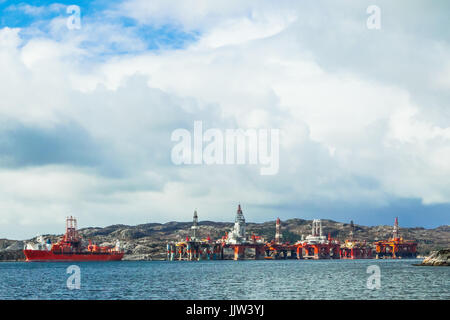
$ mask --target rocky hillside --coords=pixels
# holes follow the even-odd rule
[[[134,226],[120,225],[114,225],[103,228],[89,228],[81,229],[80,232],[84,239],[89,239],[101,245],[114,245],[116,240],[120,240],[126,252],[125,259],[132,260],[144,260],[165,259],[166,241],[177,241],[186,238],[190,233],[191,222],[170,222],[165,224],[151,223]],[[400,228],[400,234],[405,239],[418,241],[419,255],[426,255],[431,251],[450,247],[450,226],[441,226],[435,229],[415,228]],[[310,235],[311,220],[291,219],[282,222],[282,231],[284,241],[294,242],[301,239],[301,235]],[[355,225],[355,237],[368,242],[389,238],[392,233],[392,226],[377,226],[371,227]],[[24,258],[21,250],[27,241],[19,241],[0,239],[0,260],[20,260]],[[200,221],[199,234],[205,238],[209,235],[213,240],[222,237],[234,224],[226,223],[207,221]],[[343,241],[349,234],[350,224],[326,220],[322,220],[325,235],[330,233],[332,237]],[[273,239],[275,232],[275,221],[261,223],[247,223],[247,232],[262,236],[267,240]],[[52,235],[45,235],[54,242],[60,237]]]

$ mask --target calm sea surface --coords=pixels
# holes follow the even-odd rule
[[[421,260],[330,260],[308,261],[289,260],[267,261],[231,261],[167,262],[163,261],[137,262],[87,262],[75,263],[81,269],[81,289],[69,290],[66,283],[70,275],[65,272],[72,263],[30,263],[10,262],[0,263],[0,299],[450,299],[450,267],[419,267],[411,265]],[[381,274],[381,288],[372,290],[367,288],[367,281],[371,273],[367,273],[367,268],[371,265],[379,266]]]

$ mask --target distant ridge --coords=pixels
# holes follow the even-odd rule
[[[132,226],[120,224],[113,225],[102,228],[98,227],[91,227],[80,229],[80,233],[85,240],[90,239],[101,245],[114,244],[116,239],[120,240],[126,252],[125,259],[136,260],[160,260],[165,258],[166,242],[181,240],[190,235],[192,222],[180,222],[173,221],[165,223],[149,223]],[[426,229],[421,227],[409,228],[400,228],[400,236],[406,239],[418,241],[418,251],[421,256],[425,255],[432,251],[450,247],[450,225],[444,225],[433,229]],[[302,234],[307,235],[311,232],[311,220],[295,218],[282,221],[282,232],[284,241],[294,242],[300,239]],[[355,224],[355,238],[371,242],[392,237],[392,225],[366,226]],[[23,260],[22,248],[26,241],[0,239],[0,261]],[[219,239],[232,227],[233,223],[229,222],[199,221],[198,235],[205,238],[209,235],[213,239]],[[332,237],[342,241],[348,237],[350,223],[337,222],[332,220],[323,219],[324,234],[330,233]],[[267,240],[273,239],[275,235],[275,220],[262,223],[247,223],[247,234],[255,233],[262,236]],[[47,235],[54,243],[61,235]]]

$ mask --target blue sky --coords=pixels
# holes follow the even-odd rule
[[[199,33],[195,30],[185,31],[176,24],[167,23],[160,25],[154,25],[142,24],[131,17],[123,16],[117,13],[111,14],[111,10],[115,10],[120,2],[115,2],[100,0],[95,1],[60,1],[56,2],[50,1],[28,1],[24,2],[10,1],[3,1],[0,5],[1,18],[0,19],[0,27],[19,28],[23,29],[22,34],[23,38],[27,39],[30,35],[27,31],[33,30],[32,36],[36,36],[36,30],[40,31],[40,36],[52,36],[49,32],[49,21],[58,18],[71,16],[66,11],[68,5],[76,5],[80,7],[82,23],[111,25],[131,33],[145,44],[137,51],[153,50],[163,47],[168,47],[174,49],[182,48],[188,43],[195,41]],[[135,53],[136,51],[124,49],[114,43],[110,43],[108,49],[102,54],[124,54]],[[86,41],[82,45],[88,49],[96,44]]]
[[[49,7],[55,4],[60,4],[66,6],[76,4],[81,8],[83,17],[96,17],[100,18],[101,13],[111,1],[75,1],[77,2],[69,1],[22,1],[4,0],[0,2],[0,10],[2,11],[1,20],[1,26],[14,27],[28,27],[33,23],[41,20],[54,18],[65,13],[64,7],[52,10],[49,8],[40,12],[35,14],[18,9],[27,6],[35,8],[40,8]]]
[[[223,1],[191,0],[58,1],[0,1],[0,184],[0,237],[23,239],[42,233],[61,233],[65,215],[76,215],[82,227],[190,220],[195,208],[201,220],[233,221],[236,204],[241,201],[247,221],[261,222],[281,218],[321,218],[367,225],[391,225],[397,215],[402,226],[430,228],[449,224],[450,202],[450,52],[449,4],[445,1],[360,1],[351,3],[339,1],[272,1],[234,0]],[[177,166],[171,160],[171,133],[180,127],[192,131],[194,121],[201,120],[207,129],[267,128],[280,130],[280,171],[274,176],[260,176],[258,166],[246,165]],[[81,10],[81,29],[67,29],[67,5],[78,5]],[[367,7],[374,4],[380,8],[381,29],[369,29]]]

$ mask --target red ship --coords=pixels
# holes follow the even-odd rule
[[[77,223],[76,219],[72,217],[68,217],[66,221],[66,232],[59,242],[52,245],[48,239],[46,244],[41,236],[38,244],[27,244],[24,250],[24,253],[28,262],[33,261],[50,262],[48,261],[117,261],[123,258],[124,252],[119,247],[119,243],[116,244],[116,247],[104,247],[93,244],[89,240],[89,244],[86,248],[82,246],[82,239],[77,230]]]

